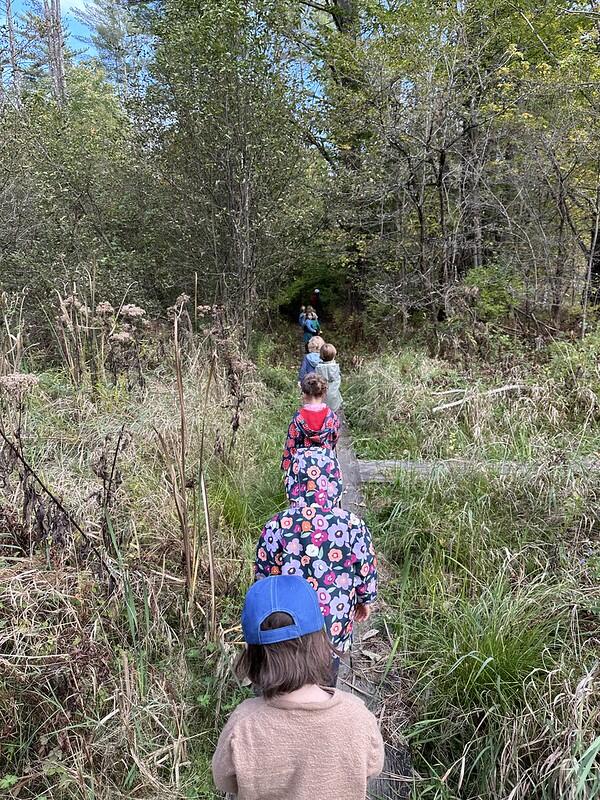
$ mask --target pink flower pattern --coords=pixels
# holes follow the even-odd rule
[[[375,602],[377,594],[377,563],[370,533],[365,523],[355,515],[335,505],[339,501],[342,490],[341,480],[335,480],[336,489],[324,507],[317,500],[317,489],[305,492],[287,509],[275,515],[264,527],[257,546],[255,565],[255,575],[257,579],[281,572],[304,575],[317,592],[326,627],[334,645],[343,651],[350,648],[355,605]],[[311,448],[297,457],[296,481],[303,487],[317,483],[320,476],[336,469],[329,451]],[[308,484],[308,468],[314,477],[314,466],[320,462],[320,474]],[[277,543],[277,550],[272,550],[273,543]],[[333,550],[333,558],[328,557]]]

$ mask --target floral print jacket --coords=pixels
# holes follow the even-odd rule
[[[335,506],[341,495],[341,481],[336,476],[329,451],[312,448],[298,454],[291,471],[301,489],[289,508],[275,515],[265,526],[258,542],[255,565],[256,579],[278,574],[302,574],[317,592],[326,627],[334,646],[346,651],[351,645],[355,605],[375,602],[377,594],[377,564],[370,533],[364,522],[351,512]]]
[[[316,502],[324,507],[341,505],[343,490],[343,478],[337,457],[331,449],[327,448],[310,447],[298,449],[292,459],[291,465],[284,478],[286,494],[291,504],[301,504],[308,493],[312,493]]]
[[[315,408],[304,406],[295,413],[290,423],[282,457],[281,467],[286,474],[291,467],[293,456],[299,448],[322,447],[335,448],[339,437],[340,422],[338,416],[323,403],[321,407]]]

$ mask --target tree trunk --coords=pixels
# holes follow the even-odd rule
[[[9,61],[11,72],[11,79],[16,105],[19,106],[21,101],[21,79],[17,52],[16,41],[12,8],[12,0],[6,0],[6,23],[8,39]]]
[[[44,8],[48,54],[48,61],[54,98],[59,107],[63,107],[66,99],[66,83],[64,57],[64,40],[61,17],[60,0],[44,0]]]

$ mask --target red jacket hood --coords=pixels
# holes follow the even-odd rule
[[[300,415],[297,421],[297,424],[302,426],[308,435],[316,435],[322,431],[323,425],[329,411],[329,408],[325,405],[323,409],[315,410],[304,407],[300,410]]]

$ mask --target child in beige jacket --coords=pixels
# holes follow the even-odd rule
[[[280,575],[259,580],[248,591],[242,617],[242,625],[247,646],[239,665],[240,674],[246,675],[261,692],[261,696],[244,701],[233,712],[221,734],[212,763],[215,784],[220,790],[236,795],[239,800],[365,800],[368,778],[379,774],[383,768],[384,746],[375,717],[356,696],[337,690],[327,689],[332,667],[332,650],[323,628],[323,617],[315,592],[309,583],[298,575]]]

